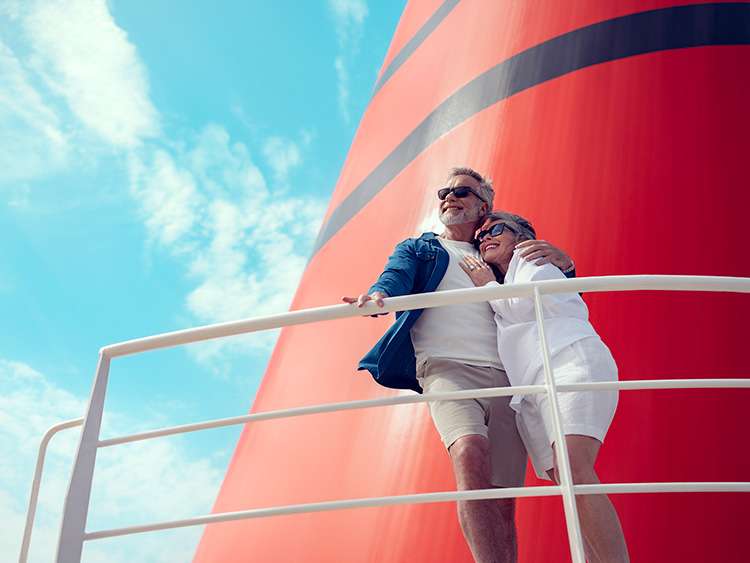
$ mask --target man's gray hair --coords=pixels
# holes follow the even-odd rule
[[[518,236],[523,240],[536,240],[536,233],[534,228],[530,222],[522,216],[503,211],[495,211],[486,215],[483,222],[494,221],[502,221],[511,225],[510,226],[518,231]]]
[[[492,180],[483,176],[475,170],[469,167],[453,167],[450,172],[447,179],[448,181],[454,177],[464,175],[469,176],[476,180],[479,184],[479,197],[488,204],[489,208],[491,209],[493,205],[494,195],[494,190],[492,184]]]

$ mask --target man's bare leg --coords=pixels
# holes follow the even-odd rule
[[[515,563],[517,559],[517,543],[514,517],[515,507],[515,499],[495,499],[491,500],[458,501],[458,516],[463,532],[476,563]],[[489,441],[486,437],[479,435],[469,435],[458,439],[451,446],[449,450],[453,465],[458,490],[468,490],[492,488],[490,473]]]
[[[626,543],[617,513],[607,495],[577,495],[576,500],[587,559],[591,563],[629,563],[629,557]],[[594,470],[594,465],[601,443],[592,437],[577,435],[566,435],[566,442],[570,459],[574,484],[597,484],[601,482]],[[549,472],[554,481],[559,483],[556,460],[554,471]]]

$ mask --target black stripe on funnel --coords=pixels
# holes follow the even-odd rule
[[[429,114],[340,204],[322,227],[315,244],[313,255],[396,176],[437,139],[482,110],[523,90],[586,67],[637,55],[673,49],[706,46],[750,44],[750,3],[711,3],[676,7],[638,13],[601,22],[564,34],[517,54],[480,75],[454,93]]]
[[[459,2],[461,0],[445,0],[441,6],[434,13],[406,44],[392,60],[380,77],[375,86],[373,92],[374,97],[384,84],[416,50],[424,41],[440,24]]]

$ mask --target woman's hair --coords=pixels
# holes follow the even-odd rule
[[[517,230],[519,240],[536,240],[536,233],[534,228],[529,221],[522,216],[503,211],[495,211],[486,215],[483,222],[494,221],[499,220],[510,224],[511,227]]]
[[[517,236],[519,240],[536,240],[536,231],[528,220],[518,215],[502,211],[494,211],[486,215],[483,221],[483,224],[489,221],[502,221],[511,225],[511,227],[517,231]],[[504,283],[504,275],[496,265],[489,264],[496,278],[499,283]],[[477,249],[480,245],[475,238],[474,245]]]

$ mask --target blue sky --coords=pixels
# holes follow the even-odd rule
[[[106,344],[159,332],[286,311],[306,262],[327,203],[405,2],[361,0],[188,2],[173,0],[3,0],[0,4],[0,306],[0,514],[0,554],[16,557],[36,450],[41,433],[54,422],[82,415],[99,349]],[[160,426],[245,413],[249,408],[276,338],[272,333],[119,359],[113,364],[103,435],[112,436]],[[198,515],[209,510],[239,431],[233,428],[103,451],[98,464],[89,529]],[[200,529],[93,542],[84,552],[84,561],[189,561]],[[76,431],[53,442],[30,560],[47,562],[53,549]]]

